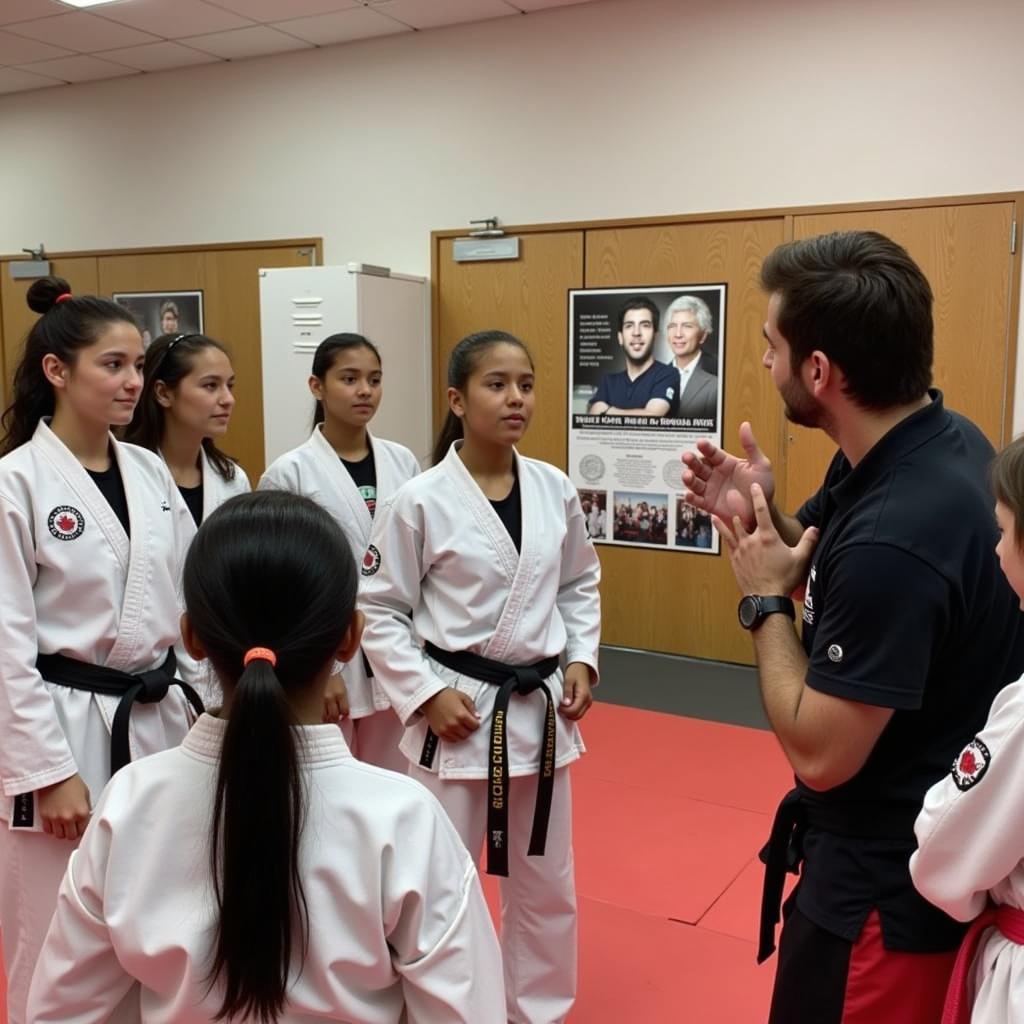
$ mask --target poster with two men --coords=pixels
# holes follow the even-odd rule
[[[708,516],[683,503],[681,454],[703,438],[721,444],[723,397],[726,287],[723,283],[664,287],[572,290],[569,294],[569,472],[578,490],[590,535],[595,542],[699,553],[716,554],[720,546]]]

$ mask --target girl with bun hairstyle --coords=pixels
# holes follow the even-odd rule
[[[0,578],[4,579],[0,627],[0,923],[7,974],[9,1023],[24,1024],[29,981],[67,861],[90,817],[91,805],[113,772],[127,761],[180,743],[201,705],[193,690],[176,681],[173,646],[179,637],[179,584],[185,550],[195,528],[163,461],[149,451],[116,441],[111,431],[129,424],[142,388],[143,341],[131,313],[105,298],[72,295],[66,280],[47,276],[28,289],[28,306],[41,315],[29,332],[13,384],[13,402],[0,419]]]

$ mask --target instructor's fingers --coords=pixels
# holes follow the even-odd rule
[[[764,456],[755,438],[751,425],[748,420],[740,424],[739,432],[740,442],[745,451],[750,462],[755,463],[766,461]]]
[[[737,539],[727,525],[717,516],[712,515],[712,523],[714,527],[726,544],[730,551],[735,551],[738,543]]]
[[[755,516],[757,528],[766,532],[775,533],[775,528],[771,516],[770,509],[762,487],[756,483],[752,483],[750,489],[751,501]]]

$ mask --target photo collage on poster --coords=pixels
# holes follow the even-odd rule
[[[159,292],[114,293],[113,300],[130,311],[138,322],[142,336],[145,350],[154,339],[164,334],[187,334],[203,332],[203,291],[165,291]]]
[[[712,554],[719,553],[719,542],[708,515],[684,503],[681,455],[704,438],[721,445],[725,343],[726,285],[696,284],[665,287],[572,290],[569,294],[569,471],[578,491],[589,536],[598,543]]]

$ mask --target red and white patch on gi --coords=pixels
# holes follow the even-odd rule
[[[85,523],[81,512],[72,506],[63,505],[57,507],[49,514],[47,522],[49,530],[54,537],[63,541],[74,540],[83,533]]]
[[[369,576],[376,574],[380,567],[381,561],[381,555],[379,551],[372,543],[368,548],[364,556],[361,568],[362,575]]]
[[[952,766],[951,772],[954,783],[962,791],[969,789],[983,778],[991,760],[991,754],[986,746],[979,738],[975,737],[956,758]]]

